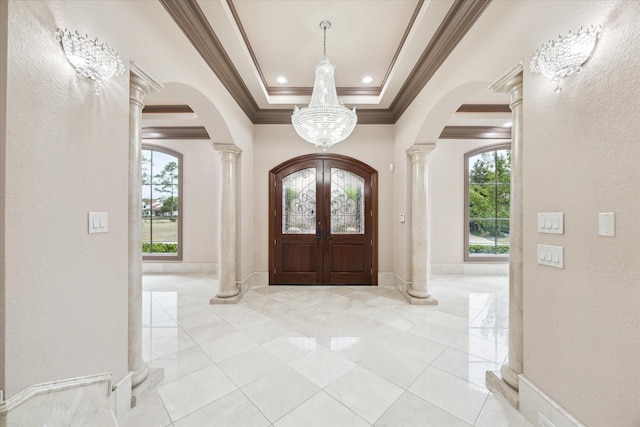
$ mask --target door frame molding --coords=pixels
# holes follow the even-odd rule
[[[371,174],[371,208],[373,212],[372,219],[372,240],[371,263],[372,267],[371,286],[378,286],[378,174],[377,170],[363,162],[354,158],[342,155],[329,153],[315,153],[313,154],[303,155],[285,161],[270,170],[269,175],[269,208],[268,212],[269,218],[269,238],[268,242],[269,260],[269,285],[274,284],[275,280],[274,270],[276,266],[276,262],[273,247],[273,243],[275,239],[275,215],[276,207],[275,203],[276,175],[284,169],[299,163],[311,160],[335,160],[349,163]]]

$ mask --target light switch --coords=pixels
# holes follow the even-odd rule
[[[564,213],[538,213],[537,224],[537,230],[539,233],[558,234],[564,234]]]
[[[611,237],[615,236],[615,213],[611,212],[606,213],[599,213],[598,219],[599,225],[599,236],[606,236]]]
[[[104,233],[108,231],[108,212],[88,212],[88,231],[90,234],[97,233]]]
[[[537,245],[538,257],[538,264],[564,269],[564,260],[563,247],[558,246],[542,245]]]

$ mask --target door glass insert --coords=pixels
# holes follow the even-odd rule
[[[353,173],[337,168],[331,168],[331,205],[330,221],[332,234],[364,234],[365,225],[364,220],[364,187],[365,179]]]
[[[306,168],[288,175],[282,179],[282,234],[316,234],[316,168]]]

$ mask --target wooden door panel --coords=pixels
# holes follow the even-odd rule
[[[364,260],[365,256],[365,252],[364,245],[355,243],[357,244],[335,244],[330,246],[329,255],[330,271],[335,272],[352,272],[363,273],[365,268],[365,264]]]
[[[282,246],[282,258],[281,271],[285,273],[298,272],[315,272],[318,270],[317,259],[317,249],[316,244],[296,244],[284,243]]]

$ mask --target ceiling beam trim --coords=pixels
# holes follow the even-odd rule
[[[484,126],[446,126],[439,137],[439,139],[506,139],[511,140],[511,128]]]
[[[457,113],[511,113],[511,110],[508,104],[463,104],[458,108]]]
[[[144,114],[175,114],[190,113],[194,113],[194,112],[189,105],[146,105],[141,112]]]
[[[211,139],[204,126],[199,126],[183,127],[179,126],[169,126],[165,127],[143,127],[141,139],[152,140],[165,140],[169,139],[174,140],[209,140]]]

